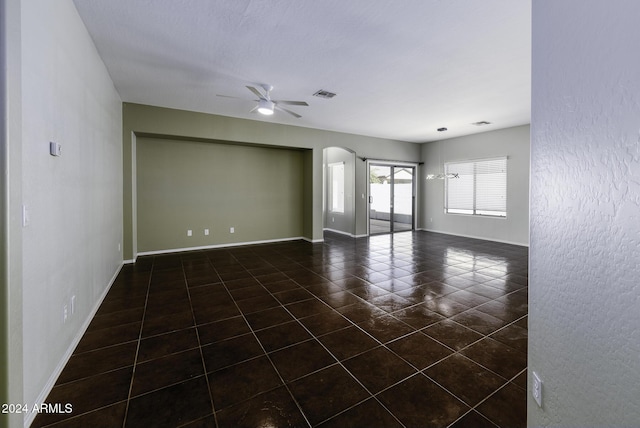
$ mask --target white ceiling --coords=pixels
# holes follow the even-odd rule
[[[95,0],[74,0],[80,15],[90,32],[123,101],[211,113],[221,115],[415,142],[425,142],[530,123],[531,0]],[[263,83],[274,85],[273,99],[305,100],[310,106],[289,108],[303,116],[299,119],[279,112],[270,117],[248,112],[255,106],[254,97],[244,86]],[[321,88],[338,94],[334,99],[321,99],[311,95]],[[480,128],[470,123],[485,120],[493,124]],[[235,96],[243,99],[222,98],[215,94]],[[438,127],[448,127],[447,133],[436,132]]]

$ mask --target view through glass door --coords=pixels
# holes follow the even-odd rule
[[[415,167],[409,166],[377,164],[371,163],[369,167],[369,234],[382,234],[414,230],[414,187]]]

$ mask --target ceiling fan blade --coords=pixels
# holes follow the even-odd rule
[[[280,107],[276,104],[275,107],[277,110],[285,112],[297,118],[301,118],[302,116],[294,112],[284,108]]]
[[[250,86],[246,86],[247,90],[248,89],[257,96],[261,99],[266,99],[265,95],[261,94],[255,87]]]
[[[254,108],[249,111],[249,113],[253,113],[257,111],[259,107],[259,105],[256,105]]]
[[[242,98],[233,96],[218,94],[216,94],[216,96],[221,97],[237,99],[244,99]]]
[[[307,103],[303,101],[295,101],[277,100],[272,100],[278,104],[290,105],[303,106],[308,106],[308,103]]]

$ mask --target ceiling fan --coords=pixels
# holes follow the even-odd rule
[[[273,89],[273,86],[265,84],[260,85],[265,93],[262,93],[256,88],[252,86],[247,86],[245,87],[259,98],[255,100],[258,104],[250,111],[252,112],[256,111],[265,115],[272,115],[275,109],[289,114],[297,118],[302,117],[298,114],[285,108],[281,107],[281,105],[308,106],[307,102],[301,101],[297,101],[277,100],[271,99],[270,93]],[[221,97],[232,98],[239,98],[237,97],[217,94]]]

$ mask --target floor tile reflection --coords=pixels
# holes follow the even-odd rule
[[[32,426],[99,426],[112,427],[162,426],[201,427],[344,427],[355,426],[408,427],[517,427],[526,425],[528,251],[523,247],[425,232],[408,232],[355,239],[327,232],[324,243],[297,241],[140,257],[135,264],[124,266],[46,401],[73,404],[72,414],[39,415]]]

